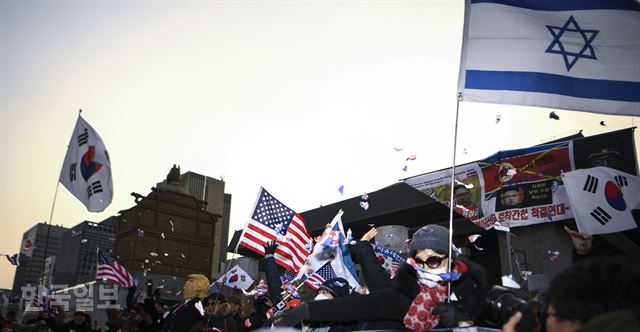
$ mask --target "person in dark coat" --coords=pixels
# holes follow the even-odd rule
[[[190,274],[182,289],[182,294],[185,301],[176,305],[165,314],[164,321],[164,326],[163,330],[169,332],[188,332],[197,321],[202,319],[204,312],[204,308],[200,299],[205,297],[210,286],[208,278],[201,274]]]
[[[49,316],[46,320],[47,324],[52,331],[57,332],[67,332],[71,331],[82,332],[91,332],[91,319],[85,312],[81,311],[76,311],[73,316],[73,319],[70,321],[62,323],[53,318]]]
[[[281,300],[282,282],[279,275],[276,261],[274,255],[277,248],[277,242],[274,240],[270,242],[267,242],[264,246],[265,255],[264,258],[264,264],[266,280],[268,287],[269,293],[268,295],[272,303],[276,303]]]
[[[211,294],[203,301],[205,308],[205,314],[202,320],[196,322],[191,329],[191,332],[209,332],[213,331],[232,332],[237,332],[238,328],[236,320],[231,317],[231,309],[229,304],[225,302],[225,297],[221,294]]]
[[[449,243],[449,229],[436,225],[427,225],[415,232],[410,248],[410,259],[397,270],[395,278],[390,280],[389,286],[373,291],[367,295],[357,295],[330,300],[309,302],[291,310],[286,311],[277,316],[275,320],[276,325],[291,326],[303,321],[312,323],[349,322],[357,321],[361,323],[360,330],[403,330],[407,328],[419,331],[428,331],[440,323],[440,314],[432,311],[446,299],[447,287],[442,276],[459,276],[453,283],[463,283],[470,278],[465,284],[470,284],[476,291],[459,296],[465,309],[480,312],[482,300],[489,289],[489,285],[484,274],[462,262],[456,263],[453,273],[447,274]],[[479,273],[472,277],[470,273]]]

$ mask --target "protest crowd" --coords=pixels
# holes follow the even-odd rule
[[[99,331],[184,332],[277,330],[284,331],[426,331],[623,332],[640,331],[640,253],[636,242],[629,251],[600,237],[638,229],[640,214],[640,185],[633,128],[594,137],[557,140],[523,149],[501,151],[483,160],[457,166],[455,143],[453,168],[438,171],[430,178],[412,177],[402,182],[451,210],[449,227],[441,226],[443,220],[416,219],[400,253],[375,245],[376,226],[361,234],[354,234],[341,223],[342,209],[323,231],[324,219],[319,222],[319,237],[312,238],[303,219],[262,188],[251,217],[236,244],[260,256],[264,279],[247,288],[232,288],[227,273],[214,282],[203,274],[191,273],[194,260],[180,273],[185,279],[178,304],[163,298],[163,292],[150,281],[135,284],[131,275],[108,253],[99,253],[95,283],[115,283],[127,289],[126,300],[116,296],[102,312],[68,311],[52,297],[40,299],[37,312],[20,320],[12,310],[0,319],[0,332],[80,332]],[[465,21],[457,102],[484,102],[633,116],[640,115],[639,51],[640,47],[640,0],[546,1],[465,1]],[[508,277],[498,286],[483,265],[470,258],[461,247],[474,241],[457,246],[453,239],[454,212],[483,229],[506,232],[506,242],[512,237],[509,228],[574,219],[577,227],[564,226],[563,237],[573,248],[571,265],[548,280],[545,289],[525,297],[513,291]],[[103,211],[113,198],[109,156],[99,135],[79,115],[59,181],[92,212]],[[358,204],[366,212],[370,206],[366,193]],[[106,314],[106,325],[91,318],[94,313]],[[180,180],[180,170],[174,166],[167,181],[172,177]],[[560,121],[560,116],[551,110],[549,121]],[[478,139],[492,129],[478,128]],[[6,258],[18,266],[18,254]],[[548,250],[550,259],[559,256],[558,251]],[[205,207],[198,205],[196,219]],[[195,226],[191,236],[203,231]],[[382,220],[385,227],[396,220]],[[511,247],[506,261],[511,264]],[[145,278],[148,267],[142,263]],[[145,230],[137,228],[139,238]]]
[[[298,277],[288,272],[281,276],[275,257],[278,241],[271,241],[264,244],[266,281],[266,290],[263,281],[251,291],[225,297],[219,289],[225,285],[209,282],[208,278],[201,274],[190,275],[182,290],[183,302],[167,308],[160,292],[149,282],[146,290],[139,292],[136,286],[129,288],[126,303],[115,303],[119,309],[106,309],[108,321],[104,328],[92,323],[89,313],[81,311],[65,316],[64,308],[52,305],[40,311],[36,317],[20,323],[10,317],[2,318],[2,331],[194,331],[243,331],[290,328],[311,331],[403,330],[423,331],[464,326],[485,326],[510,331],[630,331],[640,331],[640,265],[635,257],[613,254],[610,249],[593,246],[593,236],[567,229],[567,241],[571,240],[574,246],[574,264],[551,281],[549,288],[533,301],[518,299],[502,287],[489,285],[485,269],[454,251],[450,258],[448,228],[432,224],[420,228],[407,243],[408,255],[404,263],[392,265],[385,269],[376,255],[372,241],[378,232],[374,227],[356,241],[350,241],[342,234],[335,246],[331,245],[333,235],[329,228],[316,245],[323,254],[353,256],[360,265],[362,280],[360,285],[353,285],[345,278],[336,276],[333,270],[321,283],[302,272]],[[296,291],[303,285],[316,286],[314,294],[301,294]],[[449,262],[453,268],[447,273]],[[348,251],[341,254],[340,247]]]

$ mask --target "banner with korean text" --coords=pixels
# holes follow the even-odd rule
[[[516,227],[573,218],[573,211],[562,180],[562,174],[573,170],[601,166],[611,167],[632,174],[637,174],[636,157],[633,141],[633,128],[577,139],[520,149],[501,151],[485,159],[456,167],[454,194],[454,211],[479,226],[488,229],[497,225]],[[403,180],[408,184],[446,206],[450,206],[451,169],[445,169]]]

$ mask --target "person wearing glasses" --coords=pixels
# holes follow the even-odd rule
[[[340,322],[357,323],[358,328],[353,330],[404,330],[408,328],[417,331],[428,331],[439,325],[441,316],[458,318],[463,316],[472,318],[481,311],[481,302],[489,289],[489,285],[481,268],[475,264],[455,263],[454,273],[447,274],[449,243],[449,229],[436,225],[427,225],[416,231],[410,245],[410,257],[407,263],[398,268],[395,276],[390,282],[389,286],[381,289],[373,290],[368,295],[352,295],[347,297],[304,303],[300,306],[277,314],[274,321],[277,326],[294,326],[303,321],[312,324],[334,324]],[[461,304],[447,307],[439,307],[447,298],[447,282],[453,282],[452,288]],[[454,315],[457,310],[470,310],[458,316]],[[453,281],[448,277],[456,275]]]

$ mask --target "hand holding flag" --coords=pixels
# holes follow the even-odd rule
[[[307,231],[305,223],[302,217],[279,201],[263,188],[261,188],[251,217],[240,237],[238,244],[264,256],[264,247],[269,241],[277,240],[277,247],[274,256],[277,264],[290,271],[296,272],[304,263],[311,250],[312,240]]]

